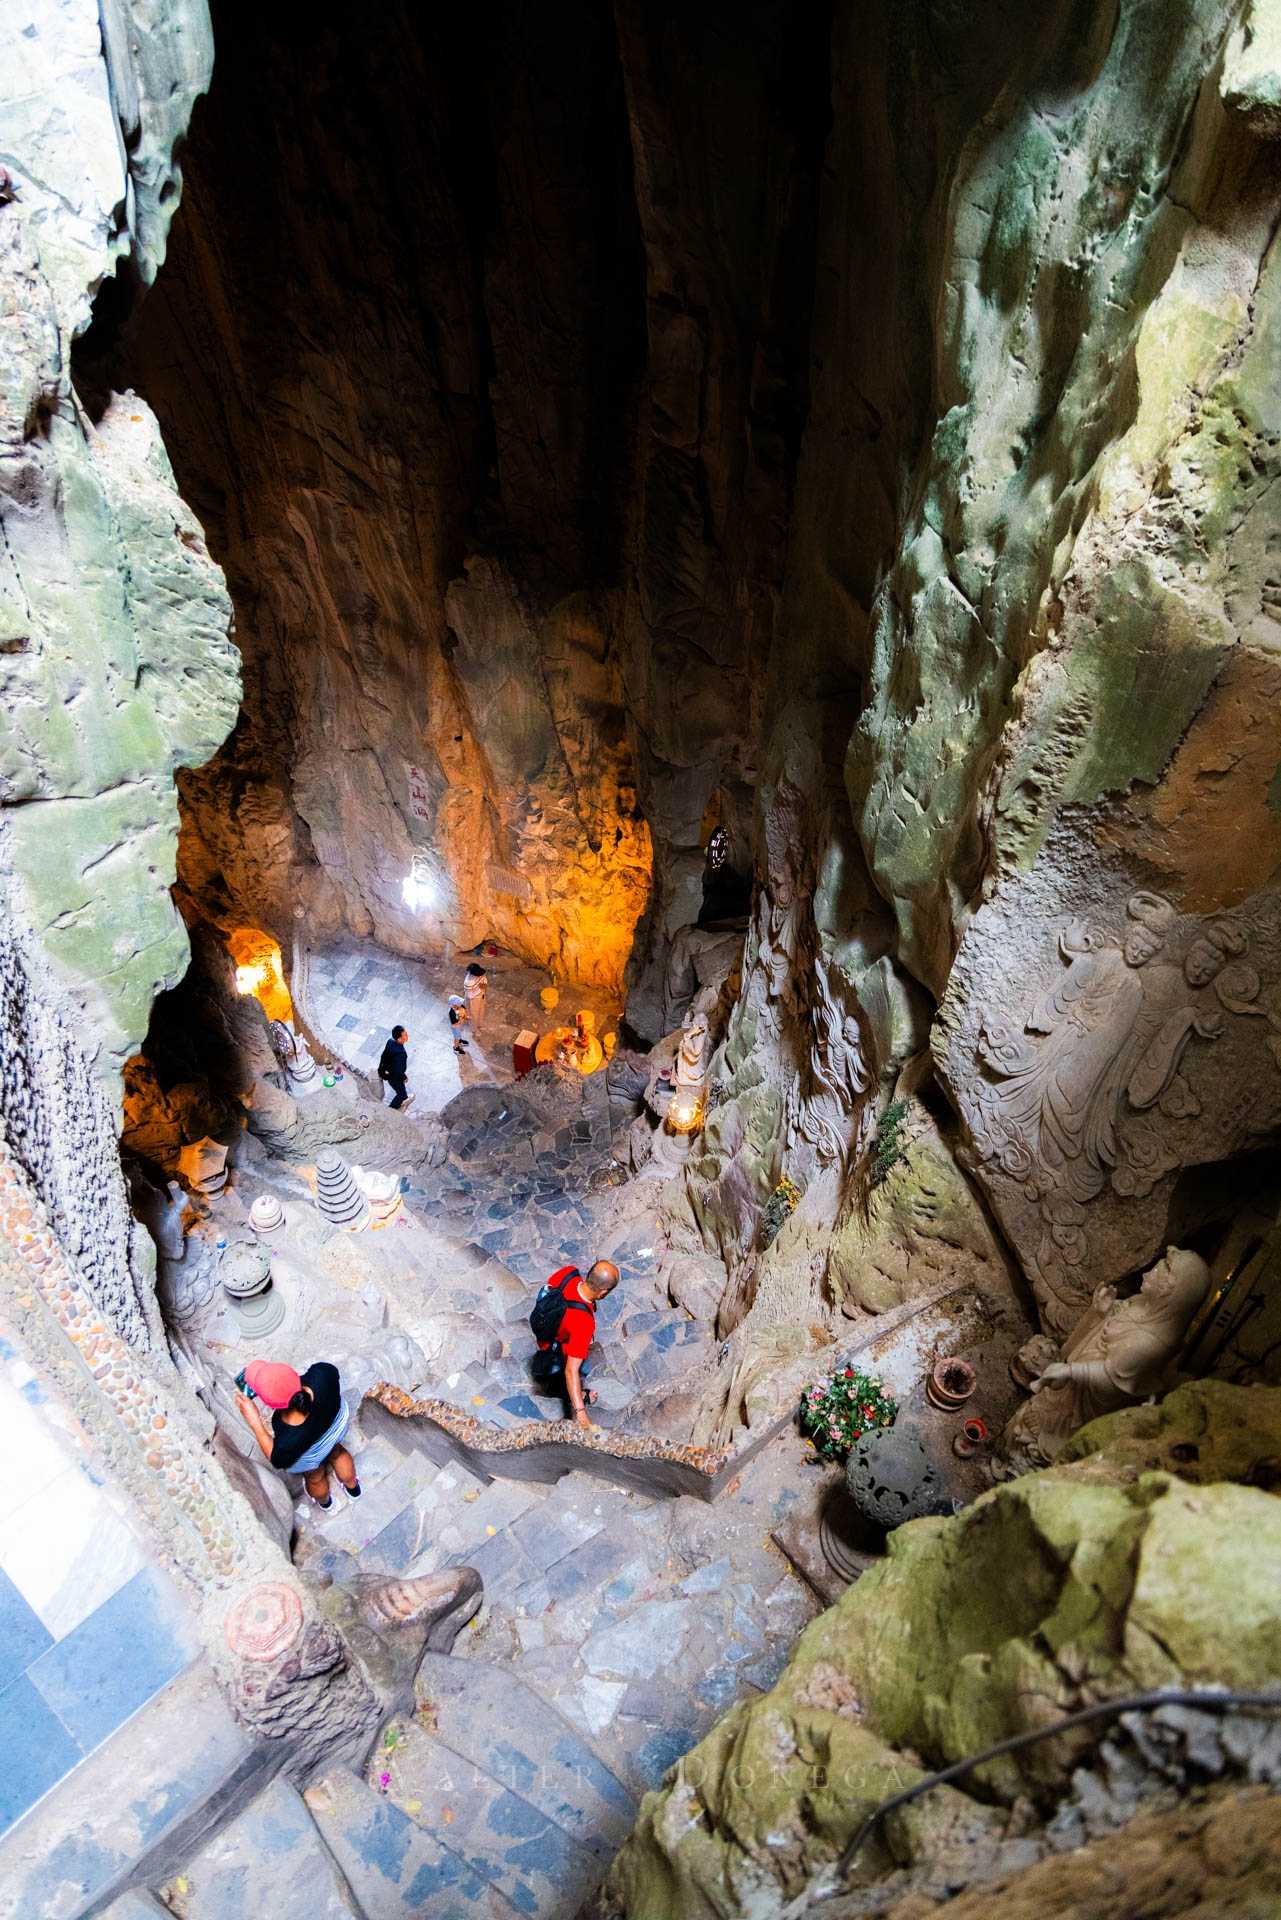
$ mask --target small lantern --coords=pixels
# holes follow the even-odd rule
[[[668,1109],[666,1119],[671,1131],[681,1134],[692,1134],[701,1126],[702,1106],[701,1098],[693,1091],[681,1090],[675,1094]]]

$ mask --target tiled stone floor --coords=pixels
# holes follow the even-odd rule
[[[415,961],[364,942],[347,941],[312,951],[307,959],[306,1012],[317,1033],[337,1056],[361,1071],[372,1073],[394,1023],[409,1029],[409,1084],[418,1111],[437,1112],[462,1088],[478,1083],[505,1084],[512,1080],[511,1048],[517,1032],[570,1023],[579,1007],[593,1010],[602,1034],[616,1023],[618,1009],[608,998],[590,989],[564,988],[560,1006],[551,1015],[542,1010],[538,996],[550,976],[501,956],[485,959],[489,982],[484,1029],[462,1057],[454,1054],[447,1014],[449,994],[461,991],[468,956],[449,962],[430,955]]]
[[[146,1550],[107,1488],[96,1480],[31,1371],[12,1348],[0,1341],[0,1445],[9,1464],[11,1493],[0,1522],[0,1833],[7,1829],[194,1659],[198,1648],[193,1624],[171,1582],[149,1564]]]

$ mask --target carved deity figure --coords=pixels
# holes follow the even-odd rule
[[[1171,1247],[1143,1278],[1140,1293],[1121,1301],[1108,1284],[1096,1289],[1091,1306],[1063,1346],[1061,1357],[1043,1370],[1031,1399],[1016,1414],[1006,1429],[1004,1451],[1015,1466],[1051,1463],[1074,1432],[1087,1422],[1158,1390],[1210,1285],[1210,1271],[1203,1258],[1188,1250]]]
[[[710,1014],[718,996],[715,990],[706,987],[695,996],[682,1027],[681,1036],[673,1071],[674,1087],[701,1095],[705,1085],[708,1062]]]
[[[985,1021],[977,1051],[992,1080],[984,1105],[989,1144],[1002,1170],[1044,1194],[1077,1204],[1092,1200],[1109,1180],[1119,1193],[1145,1193],[1175,1159],[1162,1155],[1150,1124],[1134,1138],[1133,1167],[1126,1165],[1126,1143],[1117,1128],[1127,1112],[1143,1113],[1157,1106],[1172,1120],[1198,1111],[1197,1102],[1178,1071],[1190,1038],[1214,1039],[1222,1033],[1222,1014],[1202,997],[1212,983],[1220,1006],[1234,1012],[1251,1012],[1260,984],[1252,968],[1227,964],[1245,945],[1244,935],[1227,921],[1202,927],[1179,962],[1168,954],[1175,909],[1160,896],[1139,892],[1127,902],[1128,927],[1119,948],[1079,925],[1061,933],[1058,947],[1068,970],[1035,1005],[1018,1030],[1009,1022]]]
[[[812,1037],[804,1079],[791,1083],[788,1095],[789,1141],[802,1138],[815,1148],[821,1161],[844,1165],[853,1146],[858,1144],[865,1129],[866,1093],[870,1078],[863,1056],[862,1037],[856,1016],[844,1011],[827,965],[820,959],[815,965],[812,977],[810,1020]]]

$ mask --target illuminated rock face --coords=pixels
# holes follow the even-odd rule
[[[756,10],[726,91],[703,85],[720,44],[695,23],[670,31],[629,7],[620,38],[606,12],[577,0],[558,11],[388,8],[374,37],[351,16],[300,42],[277,11],[227,8],[214,89],[191,131],[183,221],[120,362],[159,408],[183,486],[228,574],[245,665],[246,701],[237,731],[209,768],[185,778],[181,886],[192,905],[224,927],[347,929],[407,952],[492,937],[569,978],[621,990],[631,957],[634,1022],[657,1038],[667,952],[701,907],[705,841],[721,820],[740,870],[751,866],[754,693],[785,553],[787,498],[803,406],[810,273],[787,270],[793,251],[809,258],[827,74],[822,31],[812,28],[792,101],[779,69],[796,30],[780,0]],[[733,199],[696,169],[701,149],[733,155]],[[403,892],[418,851],[434,884],[410,904]]]

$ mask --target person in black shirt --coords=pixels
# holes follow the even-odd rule
[[[384,1048],[378,1064],[378,1078],[390,1084],[395,1095],[390,1104],[393,1110],[412,1103],[415,1095],[407,1093],[406,1085],[407,1067],[407,1029],[402,1025],[396,1025],[392,1030],[391,1035]]]
[[[350,1411],[342,1393],[339,1372],[330,1362],[314,1362],[302,1376],[280,1363],[256,1362],[241,1375],[249,1392],[238,1397],[237,1406],[270,1464],[277,1470],[302,1474],[308,1494],[325,1511],[332,1507],[329,1478],[331,1466],[349,1498],[360,1498],[361,1490],[352,1455],[341,1443],[350,1420]],[[256,1398],[273,1408],[270,1431],[254,1403]]]

